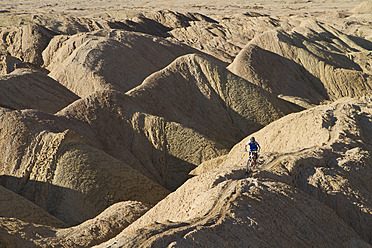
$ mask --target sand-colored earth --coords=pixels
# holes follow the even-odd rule
[[[293,247],[371,247],[372,243],[372,66],[372,1],[331,0],[243,1],[156,0],[105,1],[39,0],[17,1],[2,0],[0,6],[0,247]],[[253,135],[262,147],[257,165],[249,174],[246,170],[247,154],[243,148]]]

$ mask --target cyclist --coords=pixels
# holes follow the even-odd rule
[[[253,157],[254,164],[256,167],[256,162],[258,157],[258,153],[260,150],[260,146],[257,141],[256,142],[254,137],[252,137],[251,136],[250,141],[247,142],[245,146],[245,151],[247,151],[247,147],[249,146],[249,152],[252,153]]]

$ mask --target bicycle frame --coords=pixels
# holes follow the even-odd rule
[[[258,151],[249,151],[249,158],[247,162],[246,169],[247,173],[249,173],[250,172],[252,168],[256,166],[256,161],[254,159],[254,153],[256,153],[257,155]]]

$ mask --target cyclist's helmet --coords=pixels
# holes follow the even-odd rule
[[[255,138],[253,137],[251,137],[250,140],[251,142],[255,142]]]

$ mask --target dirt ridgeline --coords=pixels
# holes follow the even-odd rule
[[[169,195],[115,238],[97,247],[132,247],[140,244],[151,247],[164,247],[168,246],[187,247],[191,245],[222,247],[228,245],[232,247],[285,245],[289,247],[312,246],[368,247],[371,240],[371,206],[372,189],[368,181],[372,174],[370,154],[371,150],[370,133],[372,126],[371,98],[358,100],[343,99],[336,103],[307,110],[284,117],[253,134],[261,144],[263,152],[260,168],[247,177],[244,166],[248,155],[242,150],[248,137],[234,147],[228,155],[221,158],[223,162],[215,169],[201,174],[191,179],[173,193]],[[214,163],[218,164],[215,158]]]
[[[226,153],[231,146],[248,132],[255,130],[288,113],[299,110],[296,106],[281,100],[244,80],[236,77],[218,64],[197,55],[188,55],[180,58],[162,71],[148,78],[142,85],[126,94],[115,91],[99,91],[85,98],[76,101],[54,115],[32,110],[15,111],[3,110],[0,117],[0,123],[2,127],[0,147],[2,160],[1,184],[38,205],[43,209],[70,225],[75,225],[94,217],[109,206],[120,201],[135,200],[152,207],[169,193],[160,184],[170,189],[175,189],[187,179],[189,171],[202,162],[209,159]],[[265,108],[253,108],[248,112],[238,106],[264,103]],[[226,143],[221,134],[207,126],[211,121],[215,121],[215,127],[229,138]],[[170,101],[174,101],[174,110],[161,107],[167,105]],[[34,238],[30,237],[24,239],[33,242]],[[251,124],[246,130],[244,123]],[[49,234],[39,234],[46,238]],[[159,108],[155,107],[154,102],[158,103]],[[191,108],[195,111],[187,113]]]
[[[203,175],[194,180],[190,180],[177,191],[171,195],[135,222],[116,237],[96,247],[132,247],[138,245],[149,247],[203,247],[207,246],[218,247],[275,246],[285,245],[289,247],[306,246],[321,246],[370,247],[353,230],[337,217],[332,210],[302,192],[282,183],[256,179],[244,178],[244,171],[232,171],[232,176],[227,181],[219,179],[229,175],[229,172],[214,173],[210,175]],[[165,217],[164,212],[168,212]]]
[[[115,236],[131,223],[146,212],[149,208],[138,202],[128,201],[114,204],[105,210],[96,217],[76,226],[67,228],[58,228],[47,225],[34,224],[35,222],[29,222],[19,219],[20,215],[13,215],[17,218],[0,217],[0,225],[8,230],[6,232],[0,231],[1,245],[7,247],[52,247],[56,246],[67,247],[91,247],[106,241]],[[26,211],[33,215],[44,213],[43,209],[27,209]]]
[[[53,78],[81,97],[85,97],[97,91],[110,89],[125,92],[141,84],[144,79],[152,73],[165,67],[175,59],[180,56],[185,54],[198,52],[198,51],[184,45],[161,38],[139,33],[116,30],[109,30],[77,35],[69,37],[63,36],[56,36],[42,54],[46,63],[46,68],[51,71],[49,76]]]
[[[143,174],[169,189],[174,190],[189,178],[188,173],[202,162],[226,153],[233,145],[247,134],[288,113],[300,110],[295,106],[281,100],[244,80],[238,78],[217,64],[197,55],[187,55],[178,59],[163,70],[152,75],[145,80],[143,84],[125,94],[113,91],[96,92],[85,99],[77,101],[57,114],[87,124],[97,137],[100,144],[95,146],[122,161],[130,161],[131,166]],[[248,105],[256,105],[247,111]],[[209,123],[214,123],[212,128]]]
[[[366,0],[368,1],[365,1],[360,4],[352,10],[352,12],[357,13],[369,13],[369,15],[372,11],[372,1],[370,0]]]
[[[279,181],[305,192],[332,209],[338,216],[342,220],[355,230],[362,239],[370,243],[372,234],[370,230],[372,224],[370,216],[372,206],[370,200],[372,196],[372,189],[368,181],[372,174],[370,153],[371,149],[370,135],[372,128],[371,98],[357,100],[353,99],[342,99],[330,105],[316,107],[302,112],[289,115],[267,126],[258,132],[252,134],[259,142],[262,147],[263,152],[260,169],[253,173],[252,177],[260,179]],[[221,167],[232,166],[244,167],[248,155],[243,152],[244,144],[250,139],[248,137],[235,146],[227,156],[223,157],[217,166]],[[199,174],[208,170],[212,165],[202,164],[198,171]]]
[[[370,42],[367,35],[355,36],[356,29],[365,30],[365,21],[353,22],[360,15],[367,21],[368,14],[359,14],[361,8],[369,8],[365,2],[351,12],[338,13],[335,21],[328,24],[308,19],[303,11],[297,16],[287,15],[269,16],[263,11],[208,16],[196,13],[181,13],[173,11],[123,12],[108,11],[106,20],[49,13],[34,15],[32,19],[36,24],[2,29],[0,45],[1,72],[6,75],[0,77],[0,184],[6,188],[0,188],[10,206],[0,206],[0,246],[11,247],[92,247],[129,247],[138,246],[161,247],[222,247],[271,246],[308,247],[317,246],[368,247],[372,236],[370,170],[371,134],[371,98],[344,100],[344,96],[359,97],[371,94]],[[241,150],[252,132],[263,148],[260,168],[247,177],[243,168],[248,155]],[[327,20],[327,12],[315,14],[322,20]],[[330,105],[314,106],[325,101],[337,101]],[[226,63],[235,58],[234,62],[226,69]]]
[[[371,61],[369,53],[372,48],[372,43],[367,40],[355,42],[353,38],[342,33],[329,26],[313,21],[304,21],[291,32],[277,31],[269,31],[254,38],[240,53],[228,68],[236,74],[252,82],[273,93],[280,95],[302,99],[308,104],[318,104],[325,100],[334,100],[344,97],[359,97],[368,94],[372,88],[372,72],[367,61]]]
[[[40,72],[27,69],[18,69],[7,75],[0,75],[0,106],[10,109],[36,109],[50,113],[55,113],[65,107],[79,98],[73,93],[56,81]]]
[[[114,203],[122,201],[133,200],[140,201],[149,206],[154,205],[168,194],[167,190],[141,174],[128,165],[87,144],[83,137],[69,129],[69,123],[60,118],[40,112],[28,110],[29,111],[11,111],[3,113],[0,117],[0,124],[2,128],[0,145],[1,149],[1,162],[2,166],[0,179],[2,185],[31,201],[69,225],[75,225],[95,216]],[[79,128],[86,130],[87,126],[75,125],[74,129],[77,133]]]

